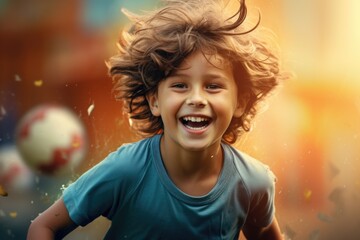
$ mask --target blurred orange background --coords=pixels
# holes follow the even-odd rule
[[[360,237],[360,208],[358,203],[360,199],[360,66],[359,62],[360,56],[360,2],[353,0],[336,1],[316,0],[254,0],[248,2],[250,14],[256,15],[259,9],[262,17],[261,25],[272,29],[281,48],[284,68],[295,73],[296,77],[285,82],[275,95],[270,98],[265,111],[256,117],[253,130],[242,138],[236,146],[269,165],[278,177],[276,197],[277,216],[286,239],[356,239]],[[71,179],[40,178],[48,183],[25,194],[15,194],[0,198],[0,239],[23,239],[31,220],[61,195],[61,186],[91,167],[124,142],[136,141],[137,137],[130,129],[128,121],[121,111],[121,103],[115,101],[111,92],[112,82],[108,76],[105,61],[116,52],[116,44],[121,28],[128,22],[120,12],[121,6],[133,11],[156,8],[158,1],[124,0],[110,1],[82,0],[76,1],[0,0],[0,146],[13,143],[16,124],[23,115],[36,105],[50,102],[62,104],[73,110],[84,123],[89,135],[89,150],[86,160]],[[73,239],[85,238],[94,239],[101,238],[107,223],[104,219],[100,219],[91,226],[79,229],[66,238]],[[91,104],[95,106],[91,115],[86,111]]]

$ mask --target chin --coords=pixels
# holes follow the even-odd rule
[[[218,143],[216,142],[208,142],[193,140],[194,141],[190,141],[192,140],[180,143],[180,145],[184,150],[191,151],[195,152],[204,151],[208,149],[213,146],[214,146],[215,143]]]

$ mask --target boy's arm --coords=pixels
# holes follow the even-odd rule
[[[71,219],[63,201],[63,199],[60,199],[45,211],[38,216],[31,224],[29,228],[27,238],[28,240],[37,239],[60,239],[67,235],[70,232],[76,228],[77,226]]]
[[[253,226],[249,226],[243,231],[245,236],[247,240],[283,240],[283,236],[282,236],[280,228],[276,219],[277,218],[274,218],[271,224],[270,224],[266,227],[261,228]]]

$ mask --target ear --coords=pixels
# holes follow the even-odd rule
[[[160,116],[160,112],[159,108],[158,101],[157,93],[150,93],[146,95],[146,98],[147,100],[151,111],[154,116],[158,117]]]
[[[239,96],[237,107],[235,109],[233,117],[237,118],[241,118],[244,113],[246,107],[248,102],[249,98],[248,96],[241,96],[240,98]]]

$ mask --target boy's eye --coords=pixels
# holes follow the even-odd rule
[[[181,89],[186,88],[186,84],[182,83],[174,83],[176,84],[172,84],[171,87],[174,88],[180,88]]]
[[[207,89],[212,90],[216,90],[221,88],[221,86],[217,84],[210,84],[206,86]]]

